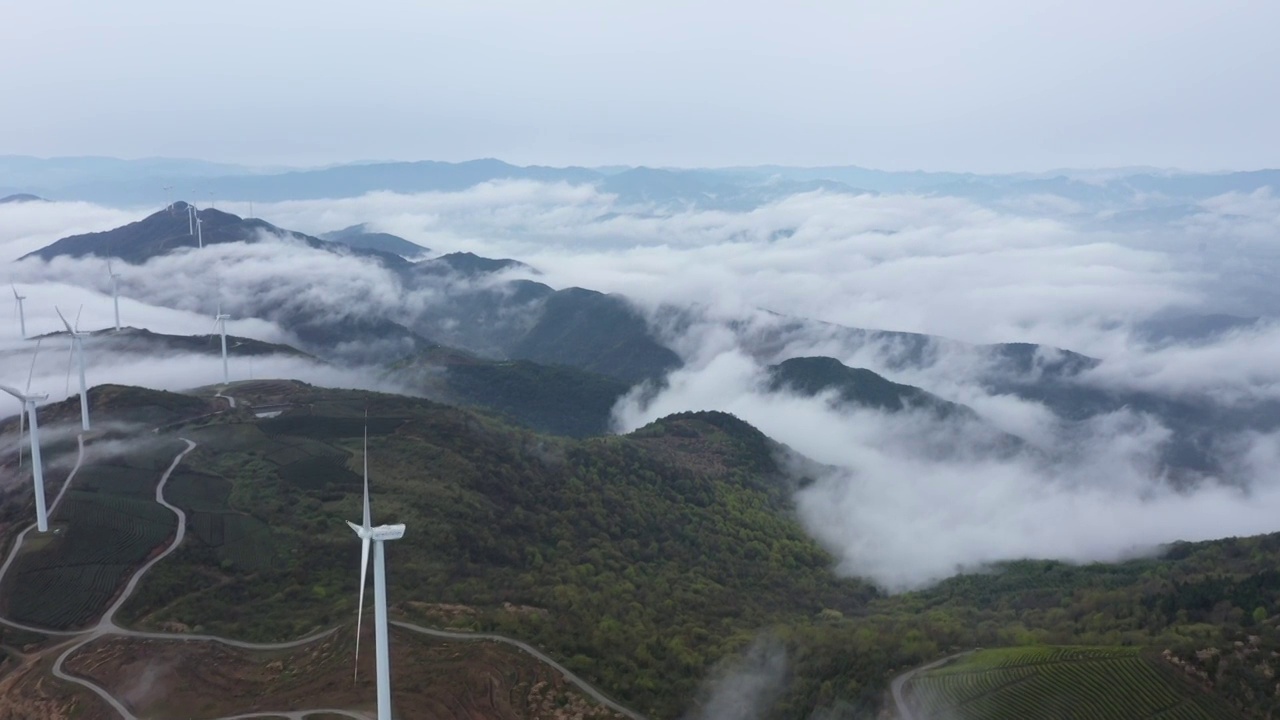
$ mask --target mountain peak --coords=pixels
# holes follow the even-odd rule
[[[111,230],[66,237],[23,257],[38,257],[47,261],[58,256],[82,257],[88,255],[119,258],[131,263],[142,263],[153,257],[166,254],[178,249],[237,242],[255,242],[265,235],[291,239],[315,248],[376,258],[389,267],[400,269],[408,267],[408,263],[400,255],[379,250],[351,247],[280,228],[264,220],[253,218],[248,219],[210,207],[195,210],[199,225],[189,214],[190,203],[179,200],[140,220]]]

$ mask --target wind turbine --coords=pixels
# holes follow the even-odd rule
[[[202,249],[203,248],[202,233],[202,219],[197,216],[195,221],[196,227],[196,232],[198,243],[198,247]]]
[[[78,356],[80,381],[80,400],[82,423],[82,428],[85,432],[90,429],[85,372],[85,365],[83,345],[83,334],[78,330],[79,314],[78,314],[75,328],[68,322],[55,305],[55,310],[66,328],[71,338],[71,352]],[[70,371],[70,358],[69,356],[68,376]]]
[[[221,313],[221,308],[219,303],[214,322],[214,328],[220,332],[221,338],[221,350],[224,375],[224,384],[229,384],[228,361],[226,338],[226,320],[230,318],[229,315]]]
[[[120,275],[114,272],[109,258],[107,262],[109,274],[112,284],[112,290],[114,310],[115,331],[119,332],[121,328],[119,312],[119,293],[118,280]]]
[[[25,315],[23,302],[26,298],[25,296],[21,296],[16,289],[16,285],[12,286],[20,322],[20,327],[22,339],[26,339],[27,335],[25,325]]]
[[[189,203],[187,205],[187,211],[189,223],[189,235],[194,235],[195,233],[194,223],[195,213],[195,207]]]
[[[38,531],[43,533],[48,531],[43,478],[43,471],[38,432],[36,404],[48,398],[48,394],[36,395],[30,393],[30,386],[39,350],[39,340],[34,354],[25,391],[21,392],[7,385],[0,385],[0,389],[16,398],[23,404],[23,408],[30,423],[30,442]],[[21,463],[21,436],[24,432],[24,417],[20,411],[19,467]]]
[[[366,425],[364,439],[364,479],[363,522],[361,526],[351,522],[347,523],[362,541],[361,574],[356,641],[356,673],[358,674],[359,641],[370,545],[373,544],[374,558],[375,649],[377,685],[377,720],[391,720],[391,698],[385,570],[384,542],[402,538],[405,531],[405,524],[372,526],[369,496],[367,433]]]

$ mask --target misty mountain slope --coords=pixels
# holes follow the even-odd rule
[[[454,252],[419,262],[414,265],[414,270],[419,273],[438,275],[454,274],[469,278],[495,273],[510,269],[533,269],[526,264],[516,260],[504,258],[498,259],[482,257],[470,252]]]
[[[836,393],[830,405],[839,410],[870,409],[891,413],[921,413],[936,424],[931,432],[924,433],[915,450],[936,458],[965,456],[970,457],[990,455],[1006,457],[1018,451],[1030,452],[1040,458],[1021,438],[998,429],[988,423],[969,407],[951,402],[916,387],[893,382],[870,370],[849,367],[830,357],[792,358],[767,368],[767,389],[772,392],[788,391],[806,397],[812,397],[828,392]]]
[[[1223,314],[1201,314],[1199,315],[1168,315],[1153,317],[1138,323],[1135,329],[1137,337],[1151,345],[1191,344],[1203,344],[1213,342],[1234,331],[1257,329],[1266,322],[1260,317],[1245,317]]]
[[[191,228],[186,203],[180,201],[139,221],[106,231],[66,237],[20,258],[37,257],[46,261],[58,256],[81,257],[87,255],[119,258],[134,264],[140,264],[153,257],[186,247],[198,247],[201,241],[206,245],[241,242],[255,242],[264,235],[300,242],[314,248],[375,258],[391,269],[402,270],[409,268],[408,261],[396,254],[374,250],[358,249],[280,228],[259,219],[247,219],[211,208],[201,209],[198,214],[202,222],[199,240]]]
[[[790,504],[793,483],[776,463],[779,447],[752,427],[722,413],[686,413],[665,418],[628,436],[574,440],[541,436],[472,412],[399,396],[294,385],[282,399],[293,408],[273,420],[228,412],[180,432],[199,444],[166,491],[174,503],[193,509],[192,529],[208,525],[202,514],[227,514],[229,498],[266,533],[234,545],[195,530],[159,573],[148,575],[123,611],[124,621],[154,627],[170,621],[201,624],[211,632],[258,639],[290,637],[309,628],[351,622],[356,575],[349,571],[356,555],[342,521],[359,509],[361,434],[367,408],[373,515],[380,522],[404,522],[411,530],[389,553],[388,583],[398,614],[426,624],[440,623],[439,602],[462,606],[481,626],[535,643],[619,699],[657,717],[677,716],[715,662],[737,648],[743,636],[778,623],[805,622],[825,607],[853,613],[875,594],[865,583],[833,576],[830,556],[803,533]],[[238,385],[234,392],[246,404],[258,403],[251,385]],[[207,581],[215,568],[221,581]]]
[[[768,387],[770,391],[788,390],[811,397],[830,390],[835,390],[840,402],[856,406],[892,411],[900,411],[914,408],[925,409],[938,418],[945,419],[958,416],[977,417],[971,409],[942,399],[917,387],[892,382],[870,370],[845,366],[836,359],[827,357],[800,357],[789,359],[768,368],[769,378]]]
[[[562,365],[544,365],[525,360],[509,361],[488,360],[462,351],[440,347],[396,364],[388,373],[388,377],[419,390],[430,399],[454,405],[473,406],[493,411],[512,422],[539,432],[576,437],[606,434],[610,430],[611,411],[615,402],[630,389],[627,384],[606,376]]]
[[[177,335],[156,333],[144,328],[122,327],[119,333],[109,328],[88,333],[84,345],[87,352],[127,353],[157,357],[175,354],[221,354],[221,337],[215,332],[198,335]],[[288,345],[265,342],[251,338],[227,334],[228,353],[240,356],[256,356],[279,355],[301,358],[316,361],[316,357]],[[66,338],[66,333],[51,333],[41,338]]]
[[[856,358],[877,373],[909,372],[920,379],[921,390],[930,391],[929,379],[934,376],[947,384],[968,383],[991,395],[1006,395],[1042,405],[1060,420],[1058,431],[1069,435],[1093,420],[1121,413],[1150,418],[1171,432],[1150,449],[1179,483],[1196,483],[1205,476],[1227,472],[1244,432],[1272,432],[1280,427],[1280,403],[1268,400],[1224,402],[1211,396],[1163,393],[1127,388],[1113,379],[1103,381],[1097,373],[1105,361],[1067,350],[1028,343],[976,345],[924,334],[843,327],[800,319],[773,317],[765,325],[740,325],[736,328],[745,345],[759,358],[788,357],[814,349],[838,347],[842,355]]]
[[[1096,367],[1102,361],[1067,349],[1022,342],[984,344],[971,344],[941,336],[913,332],[852,327],[804,318],[788,317],[769,313],[765,324],[741,322],[731,324],[742,339],[744,348],[757,357],[772,363],[796,354],[796,349],[819,342],[837,344],[845,354],[871,353],[879,366],[889,371],[928,369],[942,361],[960,359],[986,367],[994,374],[1046,377],[1072,377]]]
[[[417,275],[412,281],[414,288],[432,293],[432,301],[424,305],[407,325],[416,333],[431,338],[441,345],[462,349],[489,359],[508,359],[511,347],[529,332],[540,315],[544,300],[556,292],[543,283],[523,279],[498,282],[492,282],[483,275],[471,278],[450,274],[425,273]]]
[[[545,299],[538,320],[508,351],[510,357],[548,364],[566,365],[612,377],[630,384],[657,378],[682,364],[674,352],[654,339],[644,319],[621,297],[579,288],[559,290]]]
[[[320,356],[348,362],[379,364],[391,362],[436,346],[436,342],[395,321],[374,315],[345,315],[333,317],[326,314],[299,309],[289,314],[273,318],[295,335],[304,346]]]
[[[356,249],[371,250],[399,255],[406,258],[411,258],[427,253],[430,249],[416,244],[398,236],[387,233],[369,231],[367,224],[358,224],[340,230],[324,233],[319,236],[323,240],[340,243]]]

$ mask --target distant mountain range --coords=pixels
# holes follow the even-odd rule
[[[16,193],[4,197],[0,197],[0,204],[14,204],[32,202],[45,202],[45,199],[35,195],[26,193]]]
[[[264,169],[189,160],[158,159],[124,160],[109,158],[38,158],[0,155],[0,194],[29,193],[64,199],[131,205],[168,202],[164,188],[225,200],[276,201],[349,197],[380,190],[407,193],[460,191],[488,181],[515,180],[595,185],[603,192],[616,194],[623,202],[742,209],[798,192],[822,189],[835,192],[908,192],[962,197],[985,202],[1007,197],[1053,195],[1090,205],[1126,203],[1142,197],[1147,212],[1170,212],[1183,203],[1231,192],[1252,192],[1263,187],[1280,187],[1280,169],[1222,173],[1190,173],[1142,168],[983,175],[968,173],[875,170],[851,166],[813,167],[757,166],[713,169],[607,168],[520,166],[489,158],[456,163],[430,161],[354,164],[312,169]]]
[[[556,289],[531,279],[506,279],[500,272],[537,273],[519,261],[456,253],[413,262],[385,249],[352,247],[210,209],[202,211],[205,243],[256,242],[273,237],[285,238],[321,251],[364,257],[390,270],[401,292],[429,291],[434,300],[413,314],[388,317],[369,307],[317,307],[313,304],[243,301],[236,314],[273,321],[297,337],[302,351],[333,362],[372,364],[395,368],[399,376],[446,401],[485,407],[539,429],[576,436],[606,431],[614,403],[631,387],[648,381],[657,389],[683,361],[627,298],[578,287]],[[1280,403],[1260,401],[1251,405],[1223,405],[1211,398],[1175,396],[1103,386],[1090,377],[1103,361],[1066,350],[1025,343],[974,345],[922,334],[846,327],[775,315],[767,326],[732,324],[744,349],[770,368],[772,392],[785,390],[807,395],[831,392],[849,407],[870,407],[888,411],[923,410],[939,421],[978,423],[992,451],[1008,452],[1022,441],[983,424],[972,410],[919,388],[893,382],[884,376],[916,375],[941,363],[959,361],[985,391],[1043,403],[1069,426],[1125,409],[1155,416],[1173,435],[1160,451],[1165,464],[1191,481],[1218,471],[1231,437],[1242,430],[1269,431],[1280,428]],[[61,255],[104,254],[139,264],[164,253],[193,251],[185,203],[179,202],[140,221],[105,232],[64,238],[27,256],[47,259]],[[1185,342],[1256,326],[1257,319],[1209,316],[1155,319],[1146,326],[1152,343]],[[852,368],[805,350],[816,337],[843,357],[866,357],[866,368]],[[674,324],[692,322],[691,309],[669,309]]]

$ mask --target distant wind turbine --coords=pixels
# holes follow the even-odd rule
[[[226,337],[226,322],[231,316],[221,313],[220,303],[214,320],[214,329],[219,331],[221,338],[221,351],[224,376],[224,384],[229,384],[228,361]]]
[[[189,223],[189,235],[194,235],[195,233],[194,221],[195,215],[195,209],[193,205],[189,204],[187,206],[187,211]]]
[[[71,338],[70,352],[78,358],[80,384],[79,389],[82,424],[82,430],[89,431],[90,425],[88,407],[83,344],[83,333],[78,330],[79,316],[78,312],[75,328],[70,324],[55,305],[55,310],[66,328]],[[68,377],[70,373],[70,358],[69,356]]]
[[[357,675],[360,632],[363,609],[363,598],[366,581],[370,546],[372,542],[374,554],[375,652],[376,660],[377,692],[377,720],[391,720],[391,698],[385,570],[384,542],[402,538],[405,531],[405,524],[371,526],[371,516],[369,494],[367,432],[367,423],[364,438],[364,479],[363,522],[360,526],[348,520],[348,524],[362,541],[361,572],[356,643]]]
[[[32,361],[25,392],[21,392],[7,385],[0,385],[0,389],[18,399],[23,405],[25,419],[29,419],[30,427],[30,445],[38,531],[42,533],[47,532],[48,528],[43,481],[43,472],[38,431],[36,404],[48,398],[48,394],[36,395],[30,393],[30,386],[39,350],[39,340]],[[24,415],[20,411],[19,467],[21,463],[21,437],[24,432]]]
[[[198,243],[198,247],[202,249],[203,248],[202,233],[202,219],[197,216],[196,219],[196,231]]]
[[[27,335],[25,325],[25,314],[23,302],[26,298],[25,296],[21,296],[16,289],[16,285],[12,287],[20,323],[20,327],[22,339],[26,339]]]
[[[121,328],[119,310],[119,289],[118,282],[120,275],[114,272],[109,258],[107,261],[109,275],[112,283],[112,292],[114,308],[114,323],[115,331],[119,332]]]

